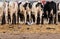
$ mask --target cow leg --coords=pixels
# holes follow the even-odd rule
[[[35,22],[35,17],[31,12],[31,18],[33,22],[34,24]]]
[[[35,13],[35,23],[37,23],[37,13]]]
[[[58,24],[58,12],[56,15],[56,24]]]
[[[7,24],[7,15],[5,15],[6,22]]]
[[[54,19],[53,14],[51,14],[51,18],[49,19],[51,19],[51,23],[54,24]]]
[[[41,24],[44,24],[44,15],[42,14],[41,20]]]
[[[29,15],[29,23],[31,18],[30,16],[30,12],[28,13]]]
[[[51,14],[49,10],[48,13],[48,19],[49,23],[47,24],[51,24]]]
[[[2,20],[1,26],[2,25],[6,23],[5,17],[5,13],[3,13]]]
[[[54,24],[58,24],[58,14],[53,14],[55,15],[54,20]]]
[[[38,13],[37,18],[37,24],[40,24],[40,13]]]
[[[12,23],[11,22],[11,19],[8,19],[8,24]]]
[[[16,17],[15,13],[13,13],[12,24],[16,24]]]
[[[8,19],[8,24],[11,23],[11,18],[9,12],[8,14],[8,18],[7,21]]]
[[[11,25],[12,23],[12,12],[11,14]]]
[[[31,24],[31,14],[32,13],[28,12],[29,16],[29,21]]]
[[[40,15],[40,23],[42,23],[42,12]]]
[[[49,14],[49,24],[53,23],[52,22],[52,14]]]
[[[2,17],[2,16],[0,16],[0,23],[1,25]]]
[[[27,20],[27,16],[26,12],[24,14],[25,22],[25,24]]]
[[[54,18],[52,18],[53,20],[52,21],[54,25],[54,23],[55,15],[51,16]]]
[[[17,16],[17,22],[19,25],[19,13]]]
[[[11,20],[11,19],[8,18],[8,24],[10,24]]]
[[[51,24],[51,21],[49,16],[49,24]]]
[[[56,24],[56,19],[57,21],[56,16],[55,14],[54,20],[54,24]]]
[[[15,16],[16,14],[16,24],[17,22],[17,10]]]

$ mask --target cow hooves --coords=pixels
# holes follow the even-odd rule
[[[27,25],[28,25],[28,23],[24,23]]]
[[[2,23],[1,25],[3,25]]]
[[[37,25],[39,25],[38,23]]]
[[[55,25],[58,25],[56,22]]]
[[[38,25],[41,23],[36,23]]]
[[[3,25],[5,24],[0,24]]]

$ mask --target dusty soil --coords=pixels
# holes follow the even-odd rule
[[[10,25],[6,24],[4,25],[0,25],[0,39],[60,39],[60,24],[57,25],[53,24],[47,25],[49,24],[39,25],[25,25],[21,24],[15,25]]]

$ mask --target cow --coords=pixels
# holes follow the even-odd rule
[[[17,24],[17,19],[18,7],[18,2],[17,1],[13,2],[15,3],[15,12],[16,18],[16,22]]]
[[[26,24],[31,24],[31,20],[32,22],[31,17],[31,12],[32,6],[30,2],[26,1],[26,4],[25,2],[24,7],[26,11]]]
[[[31,11],[31,4],[27,1],[23,2],[21,2],[17,5],[19,5],[19,9],[18,12],[19,10],[18,15],[19,18],[19,14],[20,16],[20,20],[24,20],[25,25],[31,18],[31,13],[30,15]],[[19,21],[18,20],[18,22],[19,22]]]
[[[4,11],[5,14],[5,18],[7,24],[8,23],[7,19],[8,21],[7,17],[8,19],[8,1],[3,2],[4,4],[3,3],[4,7],[3,5],[4,9],[5,13]]]
[[[22,2],[18,2],[18,8],[17,19],[17,23],[21,23],[19,22],[22,21],[24,19],[24,15],[23,12],[24,11],[23,7],[24,9],[23,4]],[[20,21],[19,19],[20,17]]]
[[[5,17],[5,13],[4,11],[2,17],[2,21],[1,25],[7,24],[6,23]]]
[[[36,20],[34,20],[36,24],[38,24],[42,23],[42,19],[43,13],[43,6],[41,2],[39,1],[35,2],[34,2],[32,6],[32,12],[33,16],[35,16],[35,19]],[[33,18],[34,18],[34,17],[33,17]]]
[[[4,4],[3,2],[0,2],[0,21],[1,25],[4,25],[6,22],[5,18],[4,7],[3,8]]]
[[[56,13],[57,15],[56,3],[52,1],[47,1],[45,5],[44,3],[44,18],[46,18],[49,24],[54,23],[52,24],[56,24]],[[44,20],[43,19],[43,21],[44,21]]]
[[[59,20],[56,21],[60,22],[60,3],[57,3],[57,14],[58,12],[57,16],[58,15],[57,19]]]
[[[16,20],[17,19],[17,12],[18,12],[18,3],[17,2],[9,2],[9,11],[10,11],[11,21],[12,24],[16,24],[16,21],[18,21]],[[14,17],[14,16],[16,16]],[[13,19],[14,18],[14,19]]]

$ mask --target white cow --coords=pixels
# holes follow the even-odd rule
[[[17,19],[18,7],[18,3],[17,2],[13,2],[15,3],[15,8],[16,18],[16,22],[17,24]]]
[[[17,14],[18,6],[17,2],[15,2],[11,1],[10,3],[9,1],[9,8],[11,17],[11,21],[12,19],[13,21],[12,16],[14,12],[16,15],[17,18]],[[12,24],[12,21],[11,22]]]
[[[8,12],[8,2],[4,2],[4,7],[3,5],[5,14],[6,23],[9,23],[7,22]]]

